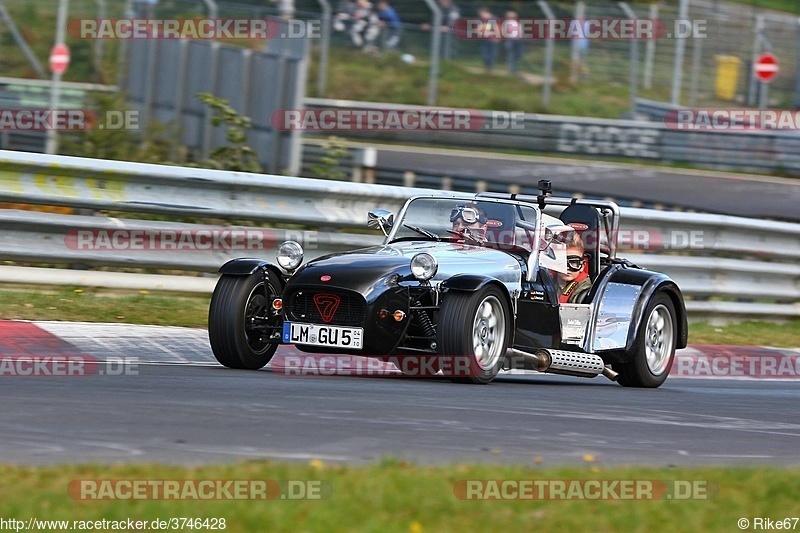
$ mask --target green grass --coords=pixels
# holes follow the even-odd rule
[[[794,319],[782,324],[777,324],[755,321],[749,321],[722,327],[701,323],[690,325],[689,341],[694,344],[758,345],[795,348],[800,347],[800,319]]]
[[[110,292],[98,289],[80,288],[40,288],[20,288],[12,290],[0,290],[0,318],[9,319],[108,322],[196,327],[206,327],[210,296],[173,295],[161,293],[137,292]]]
[[[0,288],[0,318],[7,319],[109,322],[197,327],[206,327],[210,297],[202,295],[179,295],[157,292],[112,291],[86,288],[36,287],[21,287],[13,289]],[[794,319],[781,324],[754,321],[724,326],[714,326],[702,323],[690,324],[689,343],[697,344],[758,345],[793,348],[800,347],[800,319]]]
[[[682,469],[607,468],[588,462],[584,468],[541,468],[533,462],[533,452],[530,466],[457,465],[446,467],[423,467],[392,461],[365,467],[332,466],[315,461],[308,465],[255,462],[192,468],[151,465],[27,467],[11,466],[0,467],[0,514],[3,518],[63,520],[148,520],[178,517],[225,518],[227,531],[392,531],[400,532],[459,531],[736,531],[739,518],[769,517],[775,520],[800,515],[800,470],[771,468],[712,468]],[[72,501],[66,490],[71,480],[104,480],[123,479],[298,480],[321,481],[330,493],[320,500],[220,501],[190,501],[138,500]],[[591,501],[583,500],[541,501],[461,500],[454,495],[454,484],[460,480],[675,480],[705,483],[711,488],[707,499],[642,501]]]
[[[500,64],[495,72],[488,75],[481,73],[481,64],[477,61],[442,62],[438,86],[437,105],[458,108],[518,111],[617,118],[630,108],[626,80],[620,82],[586,83],[572,86],[565,81],[568,76],[566,64],[557,63],[554,71],[557,81],[553,88],[550,107],[544,108],[541,102],[542,88],[505,74],[505,64]],[[429,73],[427,61],[409,65],[399,60],[399,53],[385,53],[377,57],[354,50],[331,49],[326,96],[327,98],[426,105]],[[309,69],[308,95],[315,95],[317,70],[315,63]]]
[[[770,9],[789,12],[797,14],[800,13],[800,3],[796,0],[730,0],[730,1],[755,7],[761,9]]]

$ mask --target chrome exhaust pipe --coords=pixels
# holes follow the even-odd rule
[[[613,370],[608,366],[604,366],[604,368],[602,374],[606,377],[612,381],[616,382],[619,376],[619,373],[618,373]]]
[[[512,348],[506,354],[513,360],[521,359],[523,369],[556,374],[584,377],[595,377],[601,374],[613,381],[617,380],[618,374],[605,365],[601,357],[595,354],[546,349],[539,349],[533,354]],[[511,368],[518,368],[515,364]]]

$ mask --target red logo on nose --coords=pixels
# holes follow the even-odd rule
[[[336,295],[320,293],[315,295],[313,298],[315,305],[325,323],[329,323],[333,318],[340,304],[341,298]]]

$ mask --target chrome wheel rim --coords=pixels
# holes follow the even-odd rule
[[[269,348],[272,343],[262,341],[263,332],[258,329],[251,327],[254,318],[259,317],[263,318],[269,316],[267,307],[268,303],[264,288],[264,282],[261,282],[253,287],[248,296],[244,312],[244,332],[246,341],[248,346],[254,355],[263,355]]]
[[[494,296],[488,296],[478,305],[473,324],[473,352],[478,366],[483,370],[488,370],[494,367],[504,352],[505,340],[505,324],[503,308],[501,302]]]
[[[646,361],[649,369],[652,374],[657,376],[664,373],[672,354],[673,338],[673,324],[669,310],[663,304],[659,304],[652,311],[647,321],[645,332],[645,349]]]

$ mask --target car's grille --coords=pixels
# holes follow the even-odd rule
[[[354,326],[363,327],[366,314],[366,303],[362,295],[354,292],[339,290],[301,289],[292,293],[289,298],[288,316],[290,320],[318,324],[327,324],[345,326]],[[338,301],[338,305],[332,304]]]

